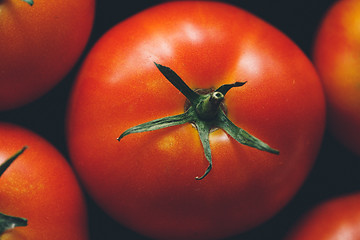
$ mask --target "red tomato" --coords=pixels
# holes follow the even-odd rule
[[[0,123],[0,165],[26,145],[29,148],[17,158],[3,174],[0,178],[0,212],[7,215],[26,218],[28,222],[28,226],[24,227],[17,227],[11,230],[5,232],[0,236],[1,240],[62,240],[66,239],[71,240],[84,240],[88,239],[87,213],[84,198],[76,178],[71,168],[64,158],[52,145],[42,138],[30,131],[17,126],[4,123]]]
[[[101,38],[88,55],[76,81],[68,111],[68,145],[73,164],[88,191],[102,208],[119,222],[134,230],[157,239],[217,239],[240,233],[254,227],[270,218],[289,201],[307,176],[317,154],[323,135],[325,111],[322,87],[315,70],[310,61],[292,41],[273,27],[248,12],[224,3],[200,2],[174,2],[159,5],[144,11],[117,25]],[[244,86],[232,89],[226,94],[225,101],[227,115],[232,122],[281,152],[279,156],[242,145],[221,130],[214,131],[209,135],[214,169],[202,180],[195,180],[195,176],[201,176],[208,165],[197,131],[190,123],[150,132],[131,134],[119,142],[115,140],[120,134],[130,127],[159,118],[183,113],[186,99],[158,70],[154,62],[169,67],[179,75],[191,89],[206,89],[240,81],[248,81]]]
[[[318,206],[304,216],[298,224],[294,228],[286,239],[289,240],[302,240],[306,239],[327,240],[356,240],[360,239],[360,194],[351,194],[351,195],[339,197],[329,200]]]
[[[335,136],[346,146],[355,153],[360,156],[360,69],[360,30],[359,26],[360,22],[360,1],[354,0],[342,0],[333,5],[324,18],[316,38],[314,49],[314,62],[323,83],[328,106],[328,111],[329,127]]]
[[[0,6],[0,92],[0,110],[4,110],[14,108],[30,102],[46,93],[60,81],[73,66],[80,56],[88,40],[92,27],[94,15],[95,0],[69,0],[61,1],[35,0],[32,6],[25,2],[20,0],[2,0]]]

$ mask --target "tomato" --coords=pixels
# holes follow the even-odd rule
[[[33,6],[21,0],[2,0],[0,4],[0,104],[0,110],[5,110],[15,108],[28,103],[38,98],[47,92],[52,88],[68,73],[80,56],[84,49],[91,32],[94,16],[95,0],[80,0],[74,1],[70,0],[60,1],[34,0]]]
[[[0,165],[12,156],[25,146],[28,147],[7,169],[0,178],[0,212],[3,214],[27,219],[28,225],[25,227],[16,227],[1,234],[1,240],[30,240],[69,239],[84,240],[89,238],[85,200],[78,182],[73,172],[68,163],[60,153],[47,141],[33,132],[18,126],[6,123],[0,123]]]
[[[289,240],[317,239],[318,240],[355,240],[360,239],[360,193],[354,193],[349,195],[337,197],[326,201],[313,209],[305,215],[289,234],[286,239]]]
[[[356,0],[343,0],[335,3],[329,10],[325,16],[319,28],[314,45],[314,63],[318,71],[324,86],[328,109],[329,128],[339,141],[355,153],[360,156],[360,70],[360,31],[359,27],[360,19],[360,2]]]
[[[103,36],[90,51],[82,66],[73,88],[67,116],[67,135],[70,158],[82,182],[89,193],[106,212],[120,223],[142,234],[158,239],[220,239],[246,231],[267,220],[283,207],[297,191],[311,168],[318,152],[324,130],[325,112],[323,90],[317,74],[311,62],[294,43],[276,29],[248,12],[224,3],[199,1],[195,2],[173,2],[154,6],[118,24]],[[280,152],[276,155],[241,144],[220,129],[210,132],[208,142],[200,143],[197,129],[187,123],[154,131],[131,134],[123,138],[119,143],[116,139],[121,133],[136,125],[169,116],[183,114],[187,98],[168,81],[159,68],[179,77],[192,89],[209,89],[236,82],[242,82],[241,86],[229,90],[225,97],[224,108],[228,118],[236,125]],[[203,180],[197,180],[209,166],[209,151],[202,148],[211,145],[213,168]]]

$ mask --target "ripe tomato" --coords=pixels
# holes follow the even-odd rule
[[[325,16],[318,32],[314,47],[314,63],[318,71],[324,86],[328,107],[328,111],[329,127],[335,136],[346,146],[355,153],[360,156],[360,67],[360,2],[356,0],[343,0],[335,3]]]
[[[356,240],[360,239],[360,193],[338,197],[327,201],[321,204],[305,215],[289,234],[286,239],[289,240],[301,240],[305,239],[328,240]]]
[[[32,6],[25,2],[20,0],[2,0],[0,6],[0,110],[4,110],[14,108],[26,104],[41,96],[52,88],[62,79],[75,63],[84,49],[89,37],[93,24],[95,0],[69,0],[61,1],[35,0]]]
[[[71,168],[62,155],[49,143],[44,139],[30,131],[14,125],[4,123],[0,123],[0,165],[26,145],[28,147],[7,169],[0,178],[0,212],[7,215],[26,218],[28,222],[27,227],[18,227],[6,231],[0,236],[1,240],[57,240],[72,239],[77,240],[88,239],[87,213],[84,198],[76,178]]]
[[[270,218],[289,201],[302,183],[313,163],[321,143],[324,126],[324,97],[320,81],[312,64],[293,42],[273,27],[244,10],[223,3],[198,1],[165,3],[146,10],[117,25],[102,37],[87,56],[74,86],[68,112],[67,128],[69,152],[74,166],[89,193],[103,209],[119,222],[140,233],[159,239],[211,239],[222,238],[248,230]],[[247,82],[243,86],[232,89],[225,95],[226,115],[235,124],[280,151],[280,156],[242,145],[220,129],[211,133],[209,139],[214,164],[211,172],[203,180],[195,180],[209,166],[197,131],[192,124],[184,124],[150,132],[132,134],[122,139],[120,143],[115,139],[125,130],[136,125],[160,118],[183,113],[186,99],[161,73],[154,62],[170,68],[192,89],[209,89],[236,82]]]

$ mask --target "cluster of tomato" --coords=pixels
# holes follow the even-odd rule
[[[9,0],[0,2],[0,175],[0,239],[99,239],[114,238],[108,231],[97,233],[96,238],[90,234],[98,221],[93,221],[89,202],[93,203],[116,223],[142,236],[157,239],[248,239],[247,232],[254,231],[271,219],[289,204],[309,176],[323,143],[326,126],[348,153],[360,158],[360,29],[360,3],[356,0],[340,0],[330,8],[320,25],[313,44],[313,57],[309,58],[289,37],[275,27],[246,10],[224,2],[206,1],[176,1],[154,4],[115,25],[108,31],[90,42],[95,19],[95,0],[68,0],[61,2],[41,0]],[[315,209],[291,230],[284,228],[282,236],[289,240],[303,239],[357,239],[360,235],[360,194],[353,193],[327,202]],[[71,72],[71,80],[59,99],[52,91]],[[66,139],[66,146],[42,136],[48,130],[57,133],[56,139]],[[55,114],[63,126],[46,121],[49,114]],[[40,107],[43,115],[33,116],[32,108]],[[64,109],[53,104],[59,100]],[[23,119],[15,120],[19,112]],[[45,100],[53,97],[51,105]]]

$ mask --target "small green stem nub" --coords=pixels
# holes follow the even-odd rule
[[[0,214],[0,237],[2,233],[3,233],[7,230],[22,226],[27,226],[27,219],[18,217],[11,216],[1,213]],[[0,176],[4,175],[3,174],[10,166],[27,148],[27,146],[24,146],[24,147],[0,165]]]
[[[220,92],[212,92],[212,93],[205,95],[201,101],[196,105],[196,111],[201,119],[206,120],[211,120],[215,118],[217,113],[220,109],[219,107],[221,103],[224,99],[224,95]]]
[[[21,0],[27,3],[31,6],[33,6],[34,2],[33,0]]]
[[[275,154],[279,154],[279,151],[272,148],[268,145],[244,130],[238,127],[229,120],[224,112],[221,108],[221,104],[223,101],[226,94],[231,88],[243,86],[246,82],[236,82],[232,84],[226,84],[219,87],[216,91],[203,95],[198,94],[189,87],[186,84],[174,71],[169,68],[156,63],[155,64],[158,69],[167,79],[172,84],[190,101],[191,105],[184,114],[162,118],[138,125],[131,128],[122,133],[118,139],[119,141],[128,134],[150,131],[168,127],[187,123],[191,123],[195,125],[198,132],[204,150],[204,154],[209,164],[209,165],[204,174],[200,177],[196,177],[195,180],[200,180],[209,174],[212,168],[212,159],[209,138],[210,131],[214,128],[221,128],[237,141],[242,144],[264,151]]]

